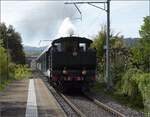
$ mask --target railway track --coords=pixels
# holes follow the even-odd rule
[[[114,109],[101,102],[96,99],[91,97],[88,93],[84,93],[85,96],[90,100],[100,107],[109,112],[115,116],[120,117],[127,117],[125,115]]]
[[[63,94],[54,89],[53,87],[48,84],[46,78],[44,78],[44,81],[46,85],[51,92],[54,96],[63,109],[67,116],[72,117],[126,117],[125,115],[110,107],[95,99],[91,97],[88,93],[73,95]]]
[[[66,103],[66,101],[59,92],[55,90],[52,86],[50,86],[45,77],[41,76],[43,77],[43,80],[45,84],[50,91],[53,95],[54,97],[60,105],[68,117],[80,117],[80,115],[75,111],[77,110],[73,110],[75,109],[71,107],[68,103],[67,101]]]
[[[107,110],[96,104],[95,102],[83,95],[70,96],[69,94],[69,96],[67,95],[64,96],[79,110],[84,114],[84,117],[114,117],[119,116],[115,114],[110,112],[110,110],[109,112],[107,108]]]

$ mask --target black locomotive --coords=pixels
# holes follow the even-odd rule
[[[50,47],[43,51],[41,55],[37,58],[36,63],[37,61],[37,68],[41,71],[47,76],[49,80],[47,80],[56,86],[62,91],[65,91],[71,88],[77,88],[83,90],[87,89],[93,84],[96,79],[96,52],[94,49],[90,48],[90,43],[91,45],[92,41],[88,39],[80,37],[63,37],[53,41]]]

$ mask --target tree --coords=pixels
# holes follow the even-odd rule
[[[140,41],[142,42],[144,40],[146,40],[148,42],[150,42],[150,16],[146,16],[144,19],[144,23],[141,27],[140,31],[139,32],[140,35],[143,40]]]
[[[106,40],[106,36],[107,30],[105,25],[103,26],[102,26],[101,30],[97,36],[95,37],[94,41],[91,46],[94,48],[96,48],[97,52],[97,55],[100,61],[101,62],[103,58],[104,54],[104,48]],[[123,48],[124,46],[123,40],[123,36],[119,36],[119,33],[115,35],[111,32],[110,37],[111,38],[110,43],[110,49],[115,48]]]
[[[8,70],[7,61],[7,56],[6,51],[2,46],[3,44],[1,40],[0,41],[0,84],[4,82],[3,81],[7,78],[7,68]]]
[[[8,42],[8,46],[9,52],[11,56],[12,61],[18,64],[24,64],[25,62],[25,55],[24,53],[22,44],[20,43],[22,43],[21,39],[22,41],[20,34],[17,32],[15,30],[11,25],[7,28],[5,24],[4,23],[0,24],[0,40],[2,40],[4,44],[4,46],[2,47],[7,48],[7,40]],[[9,34],[11,35],[8,35]]]
[[[96,48],[97,52],[97,54],[99,61],[103,61],[102,60],[104,53],[104,47],[106,39],[106,26],[102,26],[102,28],[98,35],[95,37],[94,41],[91,46],[94,48]]]
[[[131,57],[131,65],[129,69],[128,69],[124,75],[121,80],[121,86],[120,84],[121,93],[126,95],[126,96],[130,97],[130,98],[133,102],[137,102],[137,104],[142,103],[146,110],[150,111],[150,74],[148,73],[149,69],[150,59],[150,16],[148,16],[144,18],[144,22],[139,31],[140,37],[137,44],[136,43],[135,47],[132,47],[131,52],[132,56]]]
[[[98,65],[99,76],[103,78],[104,78],[104,74],[105,60],[105,49],[106,35],[107,29],[106,31],[106,26],[104,26],[106,25],[102,26],[101,30],[94,40],[91,46],[94,48],[96,48],[97,51]],[[124,62],[118,62],[118,60],[116,64],[115,61],[117,61],[113,59],[117,59],[119,58],[113,56],[117,54],[117,51],[119,54],[120,50],[119,52],[118,50],[124,47],[123,38],[123,36],[119,36],[119,33],[115,35],[111,32],[110,37],[111,37],[110,44],[110,54],[111,58],[110,56],[111,62],[111,78],[113,79],[117,78],[116,75],[117,75],[115,71],[119,70],[120,70],[120,69],[122,66]],[[121,73],[119,71],[117,72]],[[118,65],[119,64],[121,65]]]
[[[144,18],[144,24],[142,25],[140,31],[139,29],[139,33],[141,37],[139,40],[139,41],[136,46],[137,47],[135,47],[132,49],[133,59],[134,62],[132,63],[139,69],[141,69],[147,72],[149,71],[150,54],[150,16],[148,16]]]
[[[104,61],[104,52],[105,54],[104,47],[106,39],[106,26],[102,26],[102,28],[98,35],[96,36],[91,46],[96,49],[97,53],[98,68],[99,76],[103,78],[104,80],[104,64],[105,66]]]
[[[124,48],[124,44],[123,39],[124,37],[123,36],[119,36],[119,34],[117,34],[117,35],[112,37],[111,41],[110,46],[112,49],[123,48]]]

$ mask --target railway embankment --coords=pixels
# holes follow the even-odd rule
[[[95,99],[96,99],[100,101],[106,105],[114,109],[123,114],[127,117],[132,117],[130,116],[137,117],[144,117],[145,114],[144,113],[142,109],[138,107],[135,107],[134,103],[129,101],[128,97],[120,95],[121,94],[115,93],[112,91],[107,91],[106,89],[106,85],[103,83],[101,83],[97,82],[93,88],[92,87],[90,95]]]

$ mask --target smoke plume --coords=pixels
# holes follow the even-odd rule
[[[59,34],[58,35],[62,37],[65,37],[74,35],[75,28],[71,21],[69,17],[66,17],[63,21],[59,29],[59,33],[58,31]]]

